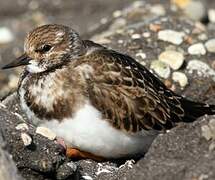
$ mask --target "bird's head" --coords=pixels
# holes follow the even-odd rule
[[[44,25],[37,28],[30,32],[27,36],[25,40],[24,47],[24,54],[18,58],[14,61],[3,67],[5,69],[11,68],[23,65],[26,65],[26,69],[31,73],[39,73],[51,70],[63,65],[67,62],[82,55],[84,52],[84,47],[83,42],[80,38],[78,34],[72,29],[68,27],[62,25],[58,25],[52,24],[54,25]]]

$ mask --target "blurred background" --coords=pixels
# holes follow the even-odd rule
[[[19,55],[23,52],[23,44],[24,38],[27,32],[40,25],[50,23],[57,23],[70,26],[77,30],[84,38],[89,38],[107,29],[110,24],[112,19],[120,15],[120,10],[130,6],[136,3],[136,7],[142,1],[126,0],[48,0],[9,0],[5,1],[1,0],[0,3],[0,66],[9,62]],[[166,11],[179,9],[179,12],[185,14],[190,17],[207,25],[211,24],[212,29],[214,24],[209,22],[215,21],[213,7],[215,10],[215,1],[211,0],[200,0],[196,1],[186,0],[146,0],[148,2],[161,5]],[[21,68],[17,68],[10,70],[0,71],[0,97],[4,96],[17,87],[18,78]],[[156,11],[160,11],[160,15],[162,15],[162,8],[158,8]]]

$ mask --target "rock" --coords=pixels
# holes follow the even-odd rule
[[[166,14],[166,10],[165,10],[164,6],[163,6],[160,4],[155,4],[155,5],[151,7],[150,11],[152,11],[150,12],[159,16],[164,16]]]
[[[48,138],[50,140],[54,140],[56,138],[56,134],[52,131],[49,129],[45,127],[38,127],[37,126],[36,133]]]
[[[207,140],[211,140],[211,139],[215,140],[215,119],[211,119],[208,124],[209,125],[204,125],[201,127],[202,133],[202,137],[203,135],[206,139]]]
[[[183,124],[177,127],[162,135],[158,136],[152,145],[145,157],[136,163],[132,169],[127,170],[127,172],[118,178],[121,179],[142,179],[153,180],[157,179],[162,180],[180,180],[201,179],[207,177],[206,179],[211,180],[215,179],[215,162],[211,160],[214,159],[215,155],[214,151],[209,151],[209,147],[211,144],[211,142],[202,138],[201,127],[208,124],[212,118],[213,120],[215,116],[205,116],[198,119],[196,122],[188,124]]]
[[[177,70],[183,65],[184,61],[184,57],[183,53],[175,51],[168,50],[163,52],[159,55],[159,60],[169,65],[173,70]]]
[[[215,39],[211,39],[209,40],[205,43],[205,47],[206,47],[208,52],[215,53]]]
[[[58,145],[53,141],[52,141],[47,138],[40,135],[36,134],[36,130],[34,126],[28,126],[29,129],[22,133],[22,129],[17,130],[16,127],[25,121],[26,124],[28,124],[28,121],[25,116],[21,111],[20,108],[16,93],[14,93],[6,98],[3,103],[7,108],[0,108],[0,132],[2,132],[5,142],[5,149],[9,151],[12,156],[14,161],[15,161],[20,174],[26,179],[37,180],[35,179],[42,180],[51,180],[57,174],[58,170],[67,160],[64,154],[64,150]],[[22,120],[15,114],[19,114],[23,116]],[[71,173],[75,176],[76,172]],[[29,140],[30,136],[33,141]],[[11,108],[9,113],[8,108]],[[24,139],[25,144],[22,143]]]
[[[21,133],[21,138],[25,146],[30,146],[32,143],[32,139],[29,134],[25,133]]]
[[[3,180],[20,180],[24,179],[19,175],[18,176],[18,172],[14,161],[12,160],[11,155],[4,150],[2,149],[5,148],[5,144],[6,145],[4,141],[0,130],[0,179]]]
[[[159,31],[158,35],[158,39],[161,40],[169,42],[176,45],[180,45],[183,41],[183,39],[185,35],[183,32],[179,32],[169,29],[165,29],[167,30],[163,30]]]
[[[141,37],[141,35],[139,34],[132,34],[131,38],[134,39],[140,39]]]
[[[14,37],[14,36],[10,30],[8,28],[4,27],[0,27],[0,44],[6,44],[12,41],[13,41]]]
[[[192,55],[205,55],[206,54],[206,50],[203,44],[201,43],[196,43],[198,44],[191,45],[188,49],[188,53]]]
[[[22,123],[18,124],[15,128],[17,129],[15,130],[28,131],[29,129],[29,128],[27,124],[25,123]]]
[[[184,13],[190,18],[196,21],[200,21],[207,15],[206,8],[203,3],[204,2],[196,0],[192,0],[187,4],[188,5],[184,7]]]
[[[170,67],[165,63],[161,61],[157,60],[153,61],[152,62],[150,68],[155,71],[155,73],[159,75],[161,77],[165,79],[169,77],[171,72],[170,69]]]
[[[195,71],[196,72],[198,76],[208,77],[211,76],[215,81],[215,70],[214,70],[211,68],[205,63],[199,60],[191,60],[190,62],[189,60],[187,67],[185,68],[189,71],[187,72],[192,74]]]
[[[208,12],[208,16],[209,20],[211,23],[215,23],[215,9],[209,9]]]
[[[77,165],[73,162],[66,162],[60,166],[57,172],[56,179],[59,180],[71,178],[74,179],[78,179],[78,177],[76,173],[77,169]]]
[[[136,54],[136,57],[141,57],[142,60],[146,59],[146,54],[142,52],[140,52]]]
[[[172,77],[173,81],[178,82],[181,87],[182,88],[183,88],[188,84],[188,80],[187,76],[183,73],[181,72],[173,72]]]

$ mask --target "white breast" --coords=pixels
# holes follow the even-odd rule
[[[144,153],[146,151],[156,135],[156,132],[149,132],[143,131],[137,134],[133,135],[123,132],[114,128],[105,120],[101,119],[101,113],[89,103],[87,103],[75,114],[74,118],[68,119],[64,119],[60,124],[57,120],[48,121],[42,125],[53,130],[59,136],[65,139],[71,146],[87,152],[90,152],[99,156],[110,158],[116,158],[128,156],[136,154]]]

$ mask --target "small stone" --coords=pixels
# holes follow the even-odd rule
[[[56,134],[52,131],[49,129],[45,127],[37,127],[36,132],[36,133],[48,138],[49,140],[53,140],[56,139]]]
[[[141,35],[139,34],[132,34],[131,38],[134,39],[140,39],[141,37]]]
[[[149,27],[150,30],[154,32],[157,32],[161,30],[161,26],[157,24],[150,24]]]
[[[0,44],[6,44],[14,40],[14,36],[10,30],[8,28],[4,27],[0,27]]]
[[[209,9],[208,12],[208,17],[210,22],[215,23],[215,9]]]
[[[163,62],[158,60],[153,60],[155,61],[152,61],[150,68],[155,71],[155,73],[159,75],[161,77],[165,79],[169,77],[171,72],[170,69],[170,68],[167,64]]]
[[[203,44],[204,43],[199,43],[191,45],[188,49],[188,53],[192,55],[205,55],[206,54],[206,50]]]
[[[215,139],[215,119],[211,119],[208,124],[209,125],[205,125],[201,127],[202,133],[202,134],[206,139],[207,140]]]
[[[160,4],[156,4],[152,6],[150,10],[150,12],[159,16],[164,16],[166,13],[166,11],[164,7]]]
[[[214,80],[215,82],[215,72],[212,68],[211,69],[209,65],[199,60],[197,60],[193,59],[195,60],[190,60],[188,63],[187,67],[185,68],[189,71],[187,72],[191,74],[194,72],[196,72],[198,76],[207,77],[213,76],[212,77]]]
[[[125,26],[127,23],[126,19],[122,18],[117,18],[112,24],[109,29],[112,31],[115,31],[124,27],[125,27]]]
[[[100,22],[102,23],[100,24],[105,24],[109,21],[108,20],[105,16],[104,18],[101,18]]]
[[[19,124],[14,128],[17,130],[25,131],[29,130],[29,128],[27,124],[25,123],[21,123]]]
[[[88,175],[84,175],[81,177],[85,180],[92,180],[94,179],[90,176]]]
[[[113,12],[113,17],[116,18],[121,16],[122,15],[122,11],[118,10],[117,10]]]
[[[70,163],[65,163],[60,166],[57,171],[56,178],[56,179],[60,180],[61,179],[70,179],[68,178],[74,176],[75,172],[76,174],[77,169],[77,165],[73,162],[68,162]]]
[[[27,146],[31,145],[32,141],[32,138],[30,137],[31,136],[26,133],[21,133],[21,138],[25,146]]]
[[[151,33],[149,32],[146,32],[142,33],[142,36],[145,38],[149,38],[151,35]]]
[[[212,134],[213,132],[213,137],[215,140],[215,119],[211,119],[209,122],[209,126],[211,130]]]
[[[7,107],[2,103],[0,101],[0,107],[5,109]]]
[[[173,72],[172,77],[173,81],[178,82],[181,87],[182,88],[183,88],[188,84],[188,80],[187,76],[183,73],[181,72]]]
[[[158,35],[158,39],[160,40],[169,42],[176,45],[180,45],[183,41],[183,39],[185,35],[185,33],[183,32],[178,32],[173,30],[167,29],[165,30],[159,31]]]
[[[201,33],[203,34],[198,35],[198,39],[202,41],[204,41],[208,39],[208,37],[205,33]]]
[[[202,134],[203,138],[204,136],[207,141],[211,139],[212,138],[211,134],[210,129],[207,125],[205,125],[201,127]]]
[[[188,5],[184,7],[184,12],[187,16],[196,21],[199,21],[207,15],[206,8],[202,2],[200,1],[196,1],[192,0],[187,4]]]
[[[209,146],[209,151],[211,152],[215,150],[215,142],[213,141]]]
[[[183,65],[184,61],[184,57],[183,53],[175,51],[169,50],[162,52],[159,56],[159,60],[169,65],[172,69],[177,70]]]
[[[208,51],[208,52],[215,53],[215,39],[212,39],[208,40],[205,44],[205,46]]]
[[[146,59],[146,54],[142,52],[140,52],[136,54],[136,57],[141,57],[142,59]]]

